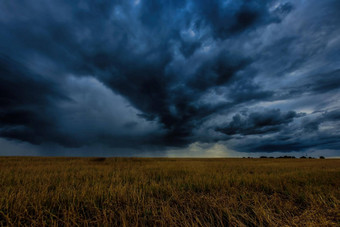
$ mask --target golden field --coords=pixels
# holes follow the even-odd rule
[[[31,225],[40,226],[63,225],[74,226],[78,225],[123,226],[340,226],[340,160],[332,159],[319,160],[301,159],[188,159],[144,158],[58,158],[0,157],[0,226],[15,225]]]

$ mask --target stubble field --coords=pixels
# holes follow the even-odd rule
[[[0,157],[0,226],[15,225],[61,225],[148,226],[306,226],[340,226],[340,160],[278,159],[182,159],[138,158],[50,158],[16,157]]]

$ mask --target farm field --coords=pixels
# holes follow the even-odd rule
[[[25,157],[0,157],[0,226],[15,225],[36,225],[40,226],[67,225],[142,226],[304,226],[340,226],[340,160],[334,159],[186,159],[162,158],[59,158]]]

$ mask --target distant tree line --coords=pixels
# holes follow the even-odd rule
[[[285,155],[286,156],[282,156],[276,157],[276,159],[296,159],[296,157],[295,156],[291,156]],[[266,158],[270,159],[274,159],[275,157],[271,156],[260,156],[259,158],[263,159]],[[311,157],[301,156],[300,159],[316,159],[315,157]],[[320,156],[319,159],[325,159],[325,157],[324,156]],[[249,159],[254,158],[252,157],[247,157]],[[246,157],[242,157],[245,158],[246,158]]]

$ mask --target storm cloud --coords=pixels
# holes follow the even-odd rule
[[[215,148],[223,146],[236,152],[303,152],[322,149],[338,152],[339,130],[334,126],[339,126],[340,50],[340,5],[337,0],[315,1],[252,0],[248,1],[150,1],[143,0],[117,1],[63,1],[53,2],[41,0],[34,1],[0,1],[0,137],[15,143],[25,142],[39,146],[55,146],[68,149],[98,146],[108,150],[121,150],[121,156],[127,148],[132,156],[147,152],[151,155],[166,154],[170,151],[196,147],[191,144],[205,143]]]
[[[282,127],[290,123],[297,117],[301,116],[301,114],[297,114],[296,112],[292,111],[285,113],[281,113],[279,109],[269,110],[270,111],[250,113],[249,115],[245,114],[244,113],[245,117],[241,117],[240,113],[234,116],[233,115],[233,119],[226,127],[222,127],[215,129],[218,131],[228,135],[233,135],[237,134],[246,135],[267,134],[283,130]]]

